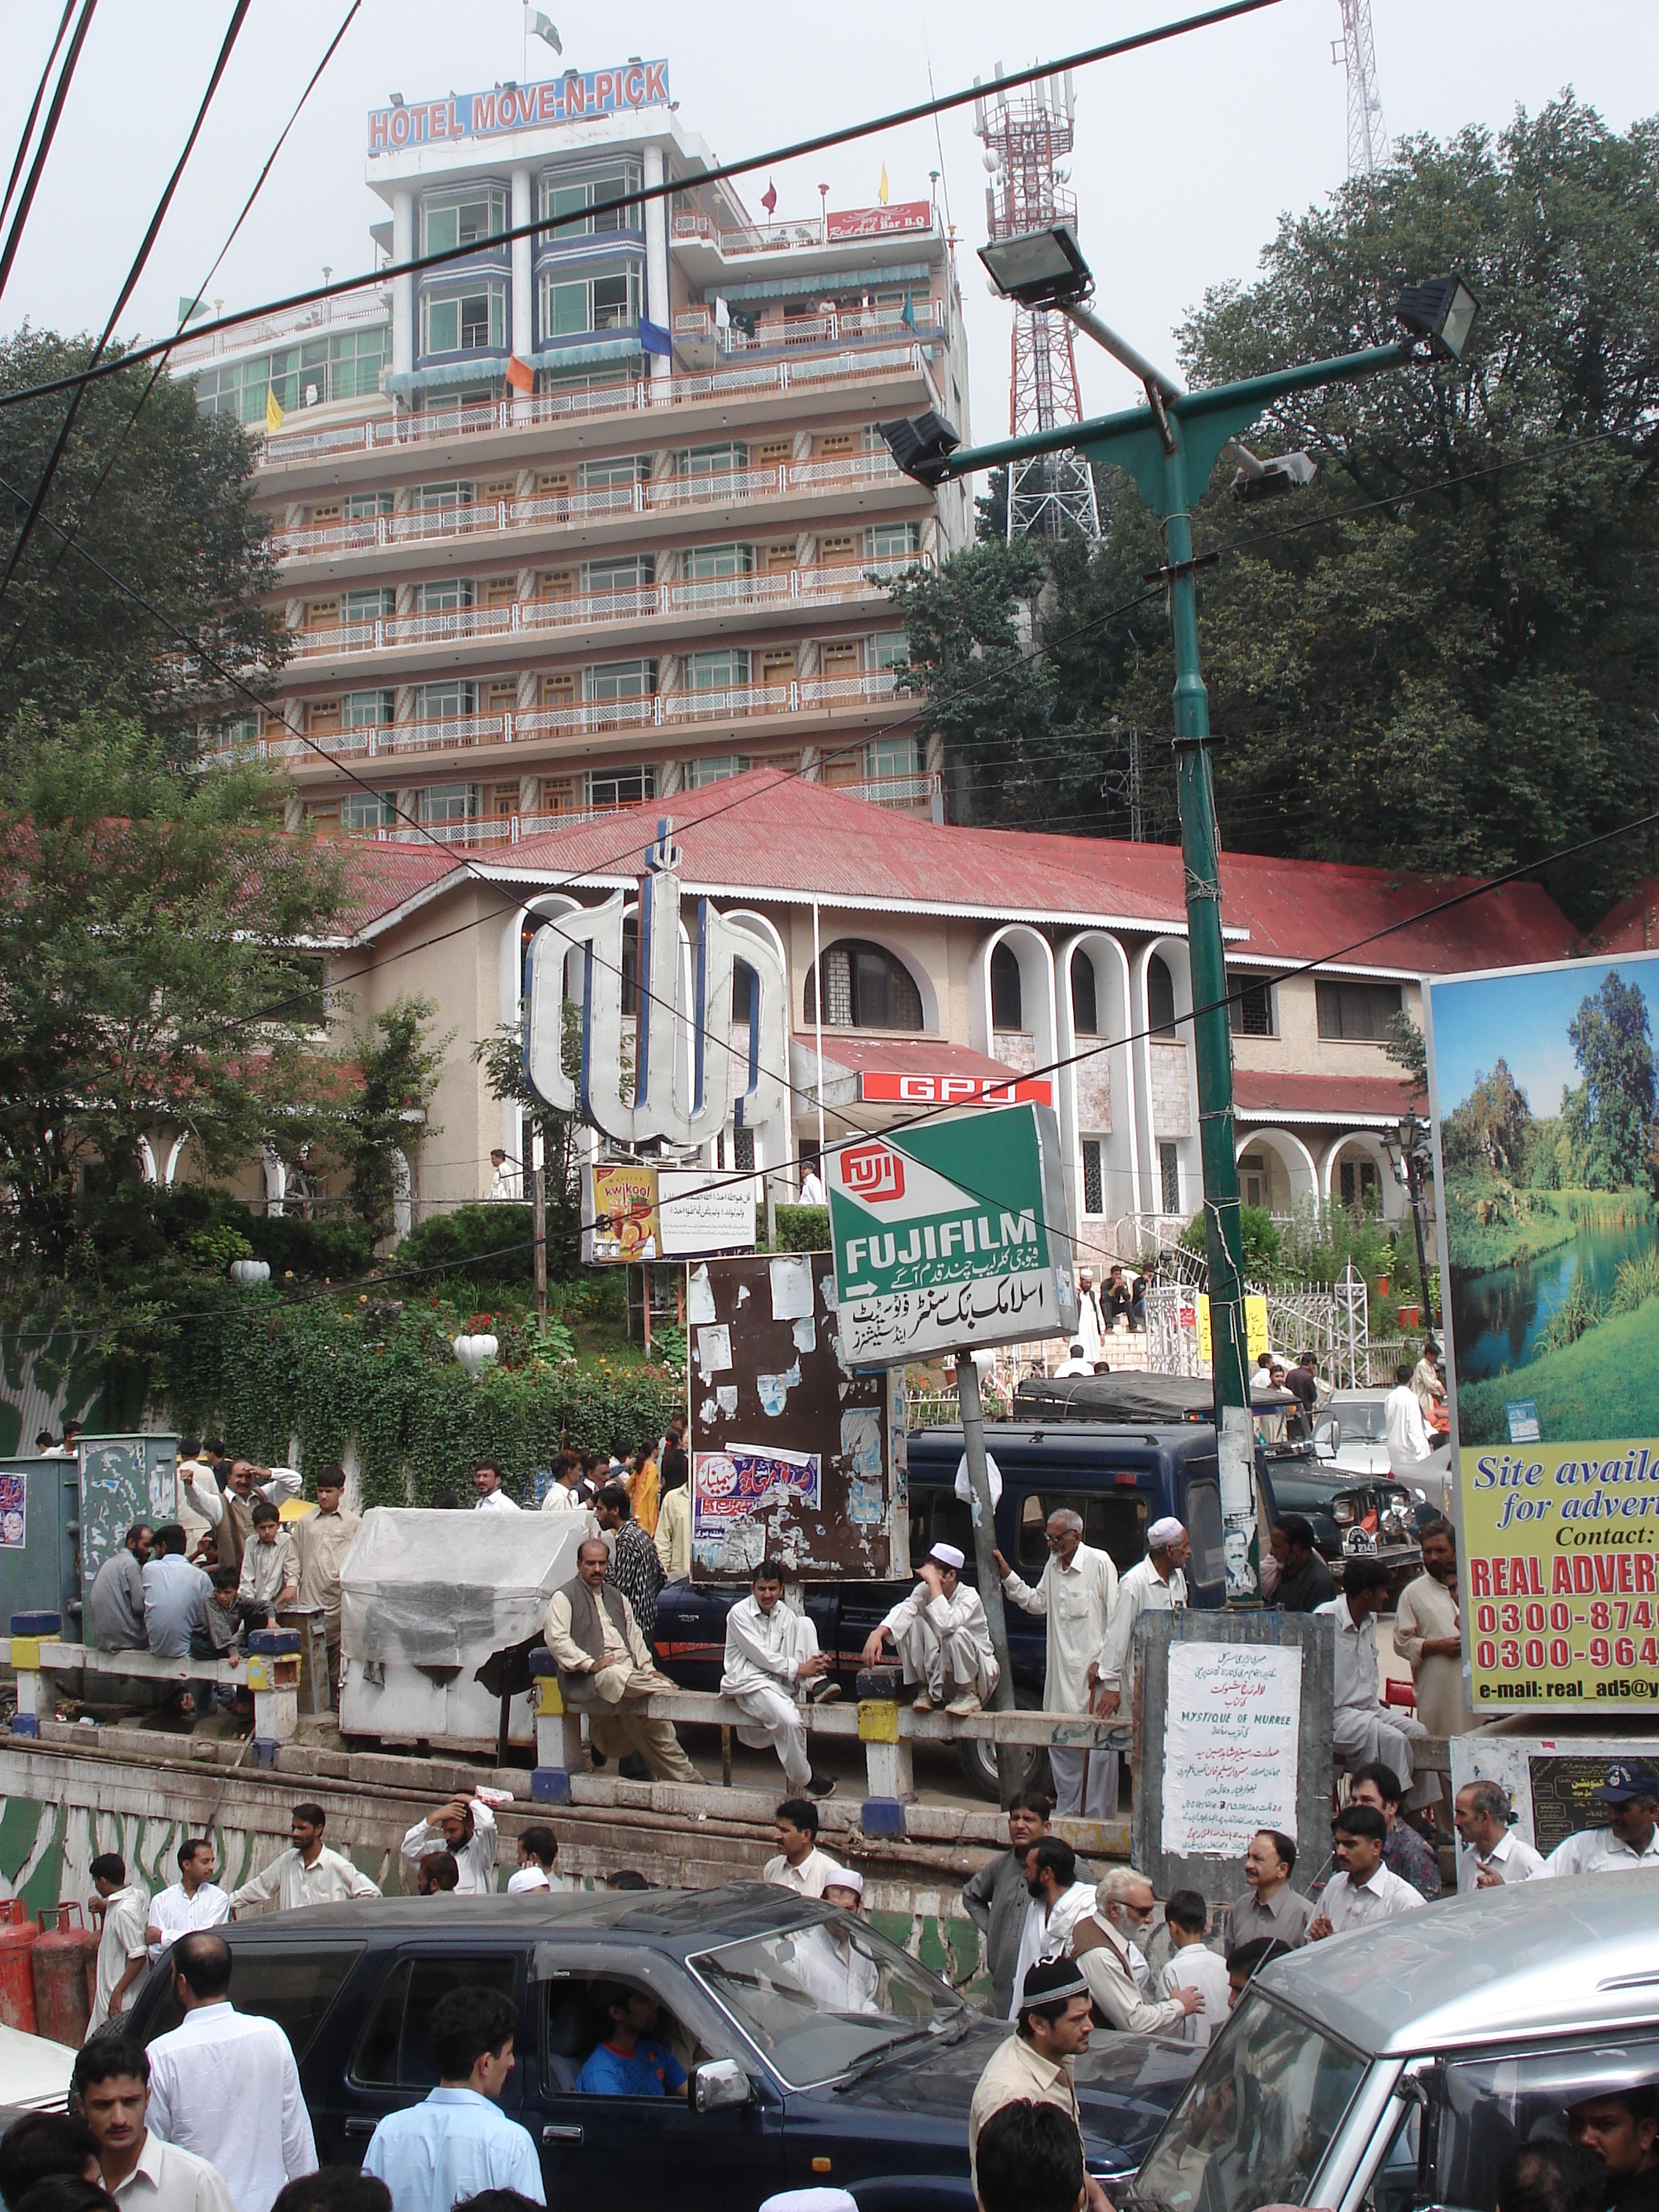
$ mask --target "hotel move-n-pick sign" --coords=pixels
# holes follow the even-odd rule
[[[622,1098],[623,933],[627,894],[619,888],[602,906],[560,916],[538,929],[526,956],[525,1073],[532,1092],[553,1111],[572,1113],[617,1143],[630,1146],[658,1139],[684,1147],[710,1143],[732,1120],[738,1128],[756,1128],[784,1108],[788,1070],[787,983],[781,957],[768,938],[720,915],[706,896],[698,898],[690,947],[690,1003],[680,937],[680,852],[664,818],[639,882],[638,976],[632,1103]],[[579,1087],[562,1067],[566,963],[580,955],[580,1070]],[[734,970],[740,962],[750,973],[750,1018],[744,1047],[731,1043]],[[732,1067],[743,1060],[743,1085],[733,1096]]]

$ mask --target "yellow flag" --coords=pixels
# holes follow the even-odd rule
[[[877,197],[879,204],[884,206],[889,204],[890,193],[888,175],[884,161],[881,169],[880,178]]]
[[[276,401],[273,386],[268,386],[267,400],[265,413],[265,426],[268,433],[274,433],[280,428],[285,418],[284,411]]]

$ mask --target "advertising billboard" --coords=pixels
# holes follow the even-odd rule
[[[627,1263],[698,1257],[754,1248],[757,1231],[755,1193],[750,1179],[700,1169],[662,1169],[640,1163],[612,1163],[583,1169],[581,1259],[585,1264]]]
[[[925,1121],[834,1147],[824,1160],[842,1346],[850,1361],[890,1364],[954,1350],[1071,1334],[1078,1318],[1077,1297],[1070,1257],[1069,1220],[1054,1109],[1027,1103]]]
[[[1475,1711],[1583,1703],[1604,1710],[1650,1705],[1659,1695],[1659,1102],[1653,1041],[1659,1004],[1659,954],[1638,954],[1438,980],[1425,991],[1441,1246],[1442,1299],[1457,1468],[1462,1635]]]

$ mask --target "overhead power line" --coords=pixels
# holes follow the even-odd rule
[[[14,214],[11,228],[0,252],[0,294],[3,293],[51,148],[97,1],[86,0],[55,88],[40,141],[21,199]],[[9,204],[41,96],[38,91],[8,189],[7,200]],[[46,75],[50,75],[51,61],[49,58]],[[64,34],[60,22],[58,39]]]
[[[189,134],[156,208],[93,356],[94,369],[106,349],[116,324],[140,277],[202,128],[252,0],[236,0],[232,19]],[[66,448],[86,388],[84,381],[77,386],[0,580],[0,603],[3,599],[31,536],[46,497]]]
[[[984,86],[969,88],[701,171],[695,179],[678,178],[594,203],[576,214],[541,216],[491,234],[490,244],[498,246],[578,223],[586,227],[601,216],[670,198],[690,182],[705,186],[751,173],[949,112],[986,97]],[[1146,49],[1279,5],[1280,0],[1224,0],[1226,3],[1004,76],[1000,83],[1005,90]],[[305,289],[197,326],[193,335],[198,339],[239,328],[246,324],[383,285],[389,280],[477,256],[476,242],[416,256],[359,276]],[[58,379],[0,394],[0,408],[21,404],[137,364],[170,349],[176,338],[132,347],[114,362],[99,362]]]

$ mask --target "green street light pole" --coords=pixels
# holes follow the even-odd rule
[[[981,447],[951,449],[948,432],[927,449],[927,423],[883,427],[912,434],[892,448],[902,467],[934,485],[1047,452],[1072,451],[1129,472],[1162,526],[1175,660],[1174,720],[1192,988],[1214,1388],[1220,1454],[1229,1605],[1259,1606],[1261,1584],[1233,1111],[1232,1073],[1207,698],[1200,671],[1189,496],[1194,487],[1201,496],[1222,449],[1289,392],[1400,368],[1419,357],[1414,338],[1194,392],[1180,392],[1154,372],[1146,377],[1147,405]]]

